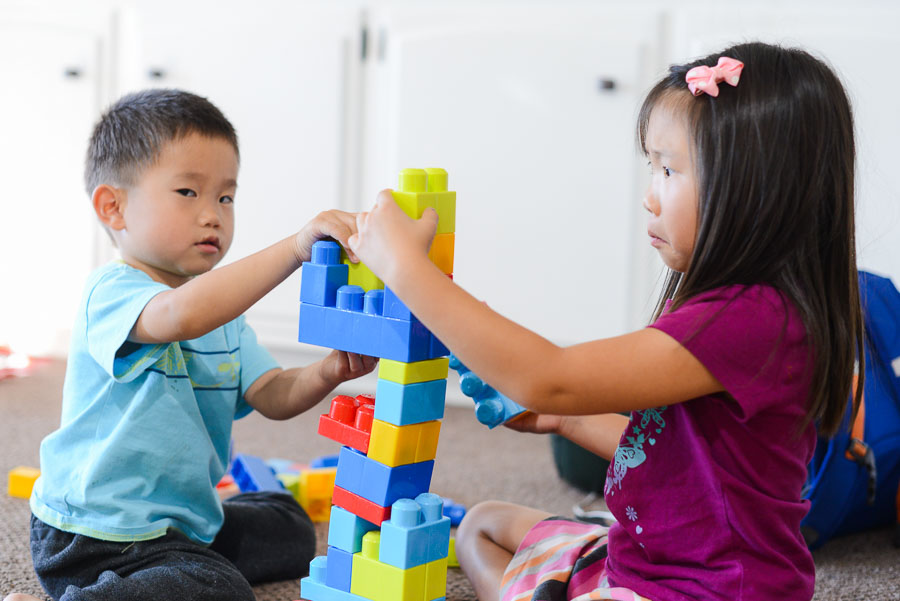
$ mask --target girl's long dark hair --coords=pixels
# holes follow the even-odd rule
[[[669,272],[655,314],[660,315],[666,299],[673,299],[673,309],[698,294],[726,285],[766,283],[781,291],[795,305],[805,325],[810,340],[812,372],[806,423],[817,419],[820,433],[831,435],[838,431],[853,384],[854,366],[858,361],[859,378],[854,407],[858,406],[863,389],[864,329],[860,305],[855,252],[854,192],[855,150],[851,106],[841,82],[827,65],[804,51],[759,43],[739,44],[688,64],[672,66],[667,76],[650,91],[641,109],[638,126],[640,148],[644,148],[650,112],[661,102],[675,102],[687,119],[700,194],[697,237],[689,267],[685,273]],[[715,66],[720,56],[735,58],[745,64],[738,87],[721,84],[718,98],[703,94],[694,98],[686,88],[685,73],[697,65]]]

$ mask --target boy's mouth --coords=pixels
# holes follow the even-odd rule
[[[205,238],[194,245],[202,252],[218,252],[220,249],[220,243],[218,238],[214,236],[209,237]]]

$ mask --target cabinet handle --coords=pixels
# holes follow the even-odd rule
[[[151,79],[157,79],[157,80],[165,78],[166,74],[164,70],[160,68],[150,67],[152,68],[148,69],[147,76]]]
[[[614,91],[617,87],[617,83],[615,79],[601,77],[598,82],[598,88],[600,92],[605,93]]]
[[[64,77],[71,79],[76,79],[80,78],[82,74],[82,70],[77,67],[66,67],[63,73]]]

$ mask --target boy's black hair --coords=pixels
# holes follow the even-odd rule
[[[677,65],[650,91],[641,109],[637,134],[644,153],[649,116],[655,106],[665,105],[686,116],[699,191],[697,238],[688,269],[682,274],[670,270],[655,314],[661,314],[666,298],[673,298],[673,309],[698,294],[726,285],[769,284],[782,292],[796,306],[806,328],[811,346],[811,385],[806,423],[817,419],[820,431],[828,435],[838,431],[852,387],[855,362],[859,362],[858,404],[863,388],[863,323],[859,296],[855,247],[854,198],[855,148],[851,105],[839,79],[825,63],[802,50],[755,42],[736,45],[687,64]],[[685,74],[696,65],[714,66],[722,55],[745,63],[738,86],[720,85],[718,98],[705,94],[693,97],[686,86]]]
[[[219,109],[206,99],[192,93],[175,89],[151,89],[126,95],[110,106],[97,123],[90,138],[85,162],[85,184],[88,195],[92,195],[97,186],[106,183],[118,186],[133,185],[137,180],[141,171],[154,163],[165,144],[193,133],[215,138],[221,138],[230,142],[239,158],[239,152],[237,135],[232,125]]]

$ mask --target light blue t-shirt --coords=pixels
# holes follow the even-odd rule
[[[278,366],[241,316],[197,339],[165,344],[135,344],[126,339],[150,298],[170,288],[122,262],[113,262],[95,271],[89,279],[73,329],[64,388],[61,427],[43,440],[40,451],[41,475],[35,485],[30,504],[35,517],[56,528],[104,540],[121,541],[145,540],[163,536],[168,528],[175,528],[204,545],[212,542],[223,521],[222,505],[214,487],[226,470],[233,420],[252,411],[243,398],[248,387],[261,375]]]

